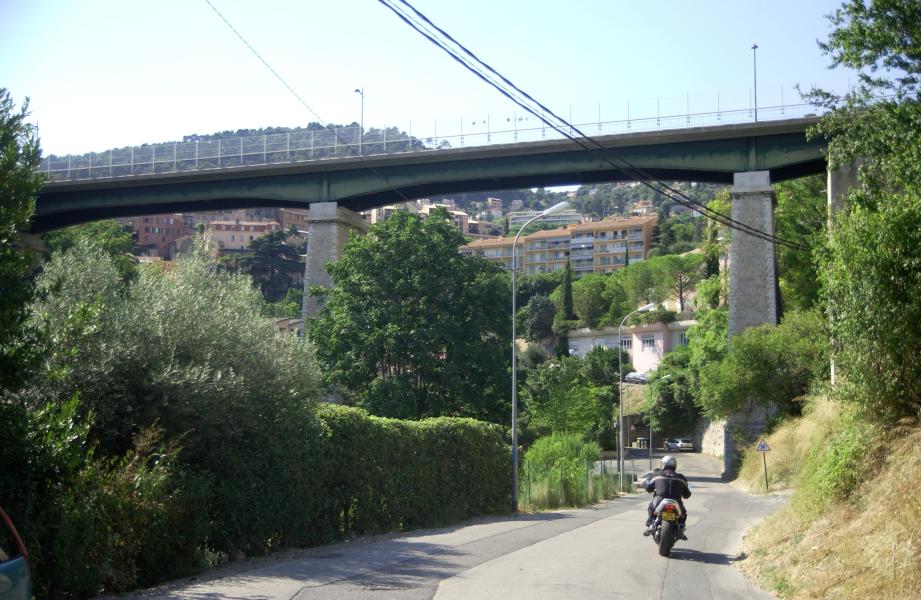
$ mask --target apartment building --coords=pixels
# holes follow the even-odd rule
[[[583,223],[553,230],[545,230],[520,238],[517,252],[522,261],[520,270],[527,274],[547,273],[563,269],[568,260],[577,275],[592,272],[608,273],[618,269],[629,263],[639,262],[645,259],[651,243],[653,229],[657,221],[657,216],[653,214],[639,217],[617,217],[595,222]],[[494,238],[474,241],[460,248],[461,252],[470,255],[479,255],[510,269],[513,238]]]
[[[540,222],[544,223],[555,224],[563,226],[580,223],[584,220],[582,214],[573,209],[566,209],[550,215],[543,217]],[[538,210],[530,210],[528,211],[516,211],[508,213],[509,226],[511,230],[516,230],[525,223],[542,213]]]
[[[223,250],[245,250],[251,241],[270,232],[280,230],[281,226],[276,222],[230,221],[216,221],[208,224],[207,228],[213,241],[217,243],[219,248]]]
[[[127,220],[127,224],[133,227],[138,245],[142,254],[148,256],[170,257],[169,248],[176,240],[191,233],[185,222],[182,214],[171,214],[150,215],[134,217]]]

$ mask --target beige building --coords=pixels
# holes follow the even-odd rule
[[[516,252],[523,261],[520,271],[530,274],[553,272],[564,268],[568,260],[577,275],[592,272],[613,272],[628,263],[640,262],[646,258],[652,238],[652,232],[658,217],[652,214],[639,217],[618,217],[551,230],[545,230],[520,238]],[[462,253],[482,256],[499,264],[508,269],[512,267],[511,253],[513,238],[493,238],[474,241],[460,249]]]
[[[228,221],[216,221],[208,224],[207,228],[213,240],[221,250],[245,250],[251,241],[270,232],[280,230],[281,226],[276,222]]]

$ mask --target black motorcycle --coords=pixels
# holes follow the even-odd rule
[[[673,546],[681,537],[680,519],[683,516],[681,506],[676,500],[664,499],[659,502],[654,511],[655,520],[651,537],[658,546],[659,555],[665,557],[669,556]]]

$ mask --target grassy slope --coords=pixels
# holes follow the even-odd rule
[[[754,528],[746,538],[745,547],[750,559],[742,563],[743,569],[763,586],[776,592],[782,598],[830,598],[848,600],[872,598],[921,599],[921,495],[921,429],[916,422],[905,422],[894,428],[874,428],[861,424],[856,435],[853,421],[839,405],[822,398],[813,400],[806,416],[783,424],[767,440],[772,450],[768,456],[773,488],[787,486],[796,488],[790,504]],[[764,490],[761,456],[748,452],[740,477],[753,490]],[[849,462],[840,458],[849,452],[839,450],[856,441]],[[835,487],[842,480],[846,485]]]

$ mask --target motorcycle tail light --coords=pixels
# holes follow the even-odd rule
[[[663,507],[663,511],[666,512],[675,512],[675,506],[670,504],[668,504]]]

